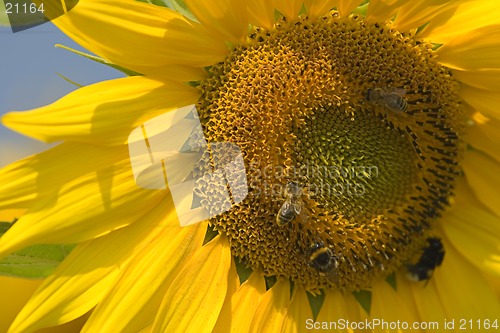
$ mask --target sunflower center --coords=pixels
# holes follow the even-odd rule
[[[233,142],[243,150],[249,188],[248,197],[229,211],[212,219],[211,223],[229,237],[234,255],[242,258],[251,267],[270,275],[286,277],[310,290],[331,287],[352,290],[369,287],[374,279],[386,276],[408,262],[423,245],[434,221],[439,218],[453,193],[463,146],[461,135],[463,112],[454,82],[449,73],[434,60],[430,46],[419,42],[384,25],[366,23],[356,15],[341,19],[334,12],[315,21],[304,17],[293,22],[279,21],[271,31],[255,28],[244,45],[236,46],[224,61],[210,68],[210,77],[200,85],[203,93],[199,103],[200,118],[208,140],[214,142]]]

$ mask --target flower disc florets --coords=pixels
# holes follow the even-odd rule
[[[218,142],[228,141],[239,145],[243,151],[250,191],[247,198],[228,212],[214,218],[210,221],[230,239],[233,254],[242,258],[253,268],[259,268],[266,274],[286,277],[310,290],[329,287],[351,290],[369,287],[374,279],[385,276],[410,260],[423,245],[433,223],[440,217],[453,194],[463,148],[462,135],[463,113],[455,82],[447,70],[436,62],[430,45],[424,44],[383,24],[368,24],[354,14],[343,19],[334,12],[315,21],[304,17],[292,22],[281,20],[269,31],[256,27],[246,43],[235,47],[223,62],[211,67],[209,79],[201,83],[202,97],[199,102],[200,118],[209,141]],[[298,195],[291,193],[294,186],[300,190]]]

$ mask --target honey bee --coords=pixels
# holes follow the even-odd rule
[[[286,184],[284,191],[285,201],[279,210],[276,219],[276,221],[279,226],[283,226],[291,222],[301,213],[302,205],[301,194],[302,196],[302,189],[300,185],[296,182],[291,181]]]
[[[417,263],[407,266],[407,275],[410,280],[415,282],[427,280],[428,281],[431,277],[436,267],[440,266],[444,260],[445,252],[444,247],[440,239],[435,237],[427,238],[428,246],[424,248],[423,252]]]
[[[407,92],[403,89],[395,88],[393,89],[389,88],[387,89],[375,88],[372,89],[368,89],[365,97],[366,101],[373,105],[383,107],[391,111],[396,112],[404,112],[407,110],[408,106],[407,102],[404,96]]]

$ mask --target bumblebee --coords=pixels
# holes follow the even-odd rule
[[[320,272],[325,273],[331,273],[334,269],[338,267],[338,263],[336,258],[333,252],[329,247],[325,246],[323,242],[315,242],[309,250],[309,265]]]
[[[436,237],[427,238],[428,246],[424,248],[423,252],[417,263],[407,266],[407,275],[410,280],[415,282],[427,280],[427,281],[431,278],[435,268],[441,265],[444,259],[445,253],[444,247],[440,239]]]

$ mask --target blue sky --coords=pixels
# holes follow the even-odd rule
[[[106,66],[92,61],[68,51],[53,46],[57,43],[85,51],[63,34],[51,22],[14,34],[9,27],[0,27],[0,116],[9,111],[21,111],[49,104],[77,88],[59,77],[57,72],[80,84],[85,85],[122,76],[122,74]],[[20,135],[0,125],[0,167],[13,161],[41,150],[46,149],[50,146]]]

